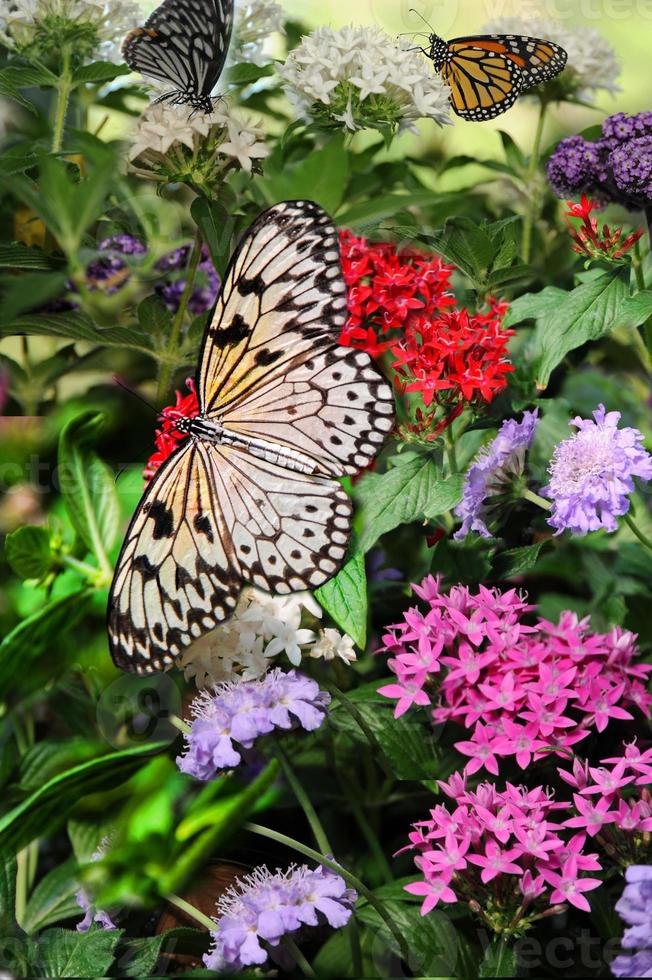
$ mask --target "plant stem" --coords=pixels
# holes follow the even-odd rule
[[[281,746],[277,744],[275,751],[283,773],[288,783],[307,819],[319,850],[324,853],[333,854],[333,849],[330,843],[316,811],[310,799],[297,776],[286,754]]]
[[[378,740],[357,708],[335,684],[325,684],[330,693],[334,695],[346,711],[356,722],[367,739],[372,748],[377,754],[377,761],[388,777],[392,776],[391,768],[388,764],[383,750]]]
[[[539,189],[535,184],[535,180],[539,166],[542,142],[548,105],[547,100],[541,99],[538,122],[532,151],[526,176],[526,191],[528,195],[528,203],[524,219],[522,250],[522,258],[525,265],[530,262],[531,256],[534,225],[540,214],[541,204]]]
[[[379,840],[364,811],[363,806],[354,794],[354,791],[350,789],[348,801],[356,821],[366,841],[369,848],[373,855],[379,870],[386,883],[391,883],[393,880],[393,874]]]
[[[362,953],[360,941],[360,935],[357,921],[352,917],[348,924],[347,929],[348,930],[351,949],[352,971],[351,977],[358,978],[363,976],[363,970]]]
[[[278,832],[254,823],[246,823],[244,829],[284,845],[327,867],[339,875],[354,889],[365,898],[383,920],[396,941],[403,960],[408,964],[409,958],[409,950],[406,944],[404,936],[383,905],[369,888],[359,879],[350,872],[332,860],[301,843]]]
[[[529,489],[524,489],[522,492],[522,498],[549,512],[552,508],[552,503]]]
[[[102,588],[111,584],[112,570],[107,565],[107,569],[99,569],[75,558],[69,555],[61,555],[60,560],[61,564],[74,570],[89,580],[94,587],[98,588]]]
[[[190,300],[194,291],[196,277],[202,253],[202,237],[199,230],[195,234],[195,239],[188,266],[186,282],[177,313],[174,318],[167,346],[168,359],[162,363],[157,390],[157,404],[161,404],[168,391],[173,371],[173,365],[172,356],[176,353],[181,335],[183,324]]]
[[[52,144],[52,153],[59,153],[62,147],[65,124],[72,86],[72,77],[70,61],[70,49],[66,44],[62,51],[62,72],[57,85],[57,96]]]
[[[625,522],[632,532],[643,545],[652,552],[652,542],[637,526],[630,514],[626,514],[624,517]]]
[[[172,894],[165,897],[168,902],[182,911],[195,920],[201,926],[209,931],[215,931],[216,925],[215,921],[210,918],[181,897]]]
[[[296,964],[300,969],[304,976],[310,978],[310,980],[317,980],[317,974],[313,969],[306,958],[290,935],[286,934],[283,938],[282,942],[285,947],[294,960]]]
[[[190,725],[181,718],[176,715],[171,714],[168,719],[171,725],[184,735],[189,734],[192,730]]]
[[[456,451],[455,440],[450,427],[447,432],[446,443],[446,450],[450,472],[453,475],[457,474],[459,470]]]

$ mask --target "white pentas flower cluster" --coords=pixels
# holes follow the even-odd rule
[[[285,13],[282,6],[272,0],[245,0],[237,5],[231,59],[236,64],[243,61],[262,66],[271,61],[270,43],[275,34],[284,34]]]
[[[141,176],[157,181],[177,181],[208,189],[222,182],[229,171],[238,168],[250,173],[260,160],[268,155],[269,149],[264,142],[261,130],[234,108],[228,100],[220,100],[211,114],[194,113],[187,107],[161,103],[150,105],[138,122],[129,154],[133,171]]]
[[[586,25],[580,27],[562,24],[549,18],[515,16],[496,19],[486,25],[482,32],[525,35],[551,40],[561,45],[568,52],[568,66],[559,79],[560,84],[567,87],[569,95],[587,101],[594,99],[598,91],[603,90],[613,93],[619,91],[617,80],[621,71],[621,64],[612,45],[597,29]]]
[[[0,40],[9,48],[27,56],[49,60],[52,54],[60,54],[63,49],[69,48],[74,61],[81,62],[95,58],[121,62],[120,45],[126,33],[141,21],[141,9],[133,0],[0,0]]]
[[[367,128],[396,131],[414,128],[416,121],[422,118],[431,119],[441,125],[449,122],[449,90],[421,53],[410,49],[407,42],[399,45],[379,28],[350,26],[339,30],[323,27],[304,37],[300,45],[290,53],[284,66],[279,69],[288,97],[302,116],[319,123],[342,126],[351,131]]]
[[[272,595],[251,587],[244,589],[233,616],[225,623],[196,641],[184,654],[180,662],[187,680],[194,680],[198,689],[238,679],[256,680],[264,676],[275,664],[276,658],[287,659],[294,667],[299,666],[303,655],[330,660],[338,657],[348,664],[356,659],[351,638],[333,629],[322,630],[318,638],[313,630],[301,627],[304,610],[319,620],[322,616],[322,609],[310,593],[296,593],[285,596]]]

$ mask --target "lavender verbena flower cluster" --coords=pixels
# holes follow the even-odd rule
[[[115,930],[117,927],[107,911],[96,908],[85,888],[80,888],[75,895],[75,900],[77,904],[85,914],[84,918],[76,926],[77,931],[83,933],[87,932],[95,922],[104,930]],[[92,862],[100,860],[105,854],[110,845],[109,837],[105,837],[91,857]]]
[[[462,500],[454,512],[464,522],[455,536],[456,540],[463,538],[473,530],[484,537],[492,537],[486,523],[490,515],[489,499],[503,494],[514,479],[523,473],[526,451],[531,447],[539,421],[538,410],[525,412],[521,421],[508,420],[503,423],[498,434],[491,444],[482,449],[469,469],[466,477]]]
[[[98,246],[98,257],[87,268],[86,277],[89,288],[111,296],[124,287],[131,277],[131,264],[147,255],[149,248],[139,239],[126,233],[104,239]],[[155,269],[165,277],[155,285],[155,291],[163,300],[171,312],[177,312],[186,284],[183,274],[188,267],[191,245],[185,245],[166,255],[156,263]],[[206,246],[204,246],[198,269],[196,285],[189,302],[189,311],[195,315],[200,315],[210,310],[215,305],[220,288],[220,282]]]
[[[618,527],[617,519],[629,511],[631,494],[634,490],[633,477],[652,480],[652,456],[642,448],[643,436],[639,430],[629,427],[617,428],[622,414],[618,412],[606,412],[603,404],[593,413],[594,421],[577,417],[569,423],[579,431],[556,447],[550,468],[550,483],[540,492],[553,501],[552,514],[548,522],[559,533],[567,530],[580,535],[602,528],[613,533]]]
[[[579,135],[569,137],[560,142],[547,167],[548,178],[554,191],[560,198],[575,197],[584,194],[600,201],[618,203],[632,210],[651,207],[652,203],[652,112],[645,112],[632,116],[620,112],[611,116],[603,122],[601,138],[594,143]]]
[[[635,977],[639,978],[652,976],[652,865],[636,865],[628,868],[626,872],[627,883],[623,895],[616,905],[616,909],[629,928],[625,932],[622,942],[623,949],[632,951],[633,955],[619,955],[610,966],[615,977]]]
[[[206,967],[220,974],[266,963],[270,952],[269,947],[275,948],[284,936],[293,934],[303,927],[314,927],[325,922],[333,928],[341,928],[349,921],[357,895],[355,891],[348,889],[342,877],[323,867],[312,869],[304,865],[273,873],[263,866],[239,880],[218,900],[217,907],[216,929],[211,934],[215,947],[202,958]]]
[[[220,773],[238,766],[242,760],[241,749],[251,749],[256,739],[278,730],[288,730],[297,725],[308,731],[314,731],[322,725],[331,696],[321,690],[315,681],[293,670],[288,673],[276,668],[260,680],[226,683],[201,693],[193,702],[191,710],[193,718],[190,731],[185,735],[187,754],[177,757],[177,763],[181,771],[202,780],[210,780]]]

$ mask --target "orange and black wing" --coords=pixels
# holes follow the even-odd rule
[[[448,43],[448,55],[441,70],[442,76],[451,89],[451,102],[455,112],[463,118],[474,121],[483,121],[494,118],[512,107],[520,94],[535,86],[553,78],[563,70],[567,61],[567,55],[563,48],[552,42],[529,37],[490,35],[455,39]]]

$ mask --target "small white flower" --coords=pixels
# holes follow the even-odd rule
[[[313,631],[306,629],[297,629],[291,624],[278,623],[275,629],[275,634],[268,644],[265,650],[265,655],[270,658],[277,656],[284,652],[292,665],[296,667],[300,665],[302,657],[301,647],[314,643],[315,635]]]
[[[621,64],[612,45],[597,29],[586,25],[579,26],[565,25],[545,17],[533,17],[514,16],[496,19],[486,24],[482,32],[532,36],[553,41],[561,45],[568,52],[568,66],[562,78],[572,78],[574,82],[574,96],[585,101],[591,100],[600,89],[613,93],[620,90],[617,81],[621,71]]]
[[[310,652],[310,657],[329,661],[338,658],[348,665],[358,660],[354,648],[354,643],[351,637],[347,634],[342,635],[337,629],[327,628],[320,631],[319,639]]]
[[[237,4],[231,58],[234,63],[248,62],[261,66],[267,64],[271,59],[269,50],[270,42],[274,34],[284,34],[285,13],[282,6],[272,0],[252,0]]]
[[[251,173],[255,162],[267,156],[269,149],[261,139],[261,131],[234,109],[227,100],[220,100],[211,114],[193,112],[189,107],[161,103],[150,105],[138,121],[129,156],[138,172],[154,179],[187,180],[208,185],[222,181],[225,171],[238,167]]]
[[[400,131],[413,128],[419,118],[429,118],[441,125],[449,122],[449,89],[421,53],[411,50],[407,42],[399,44],[377,27],[351,27],[338,30],[324,27],[303,38],[299,46],[291,51],[284,66],[279,69],[289,99],[303,117],[326,123],[343,122],[349,130],[373,127]]]
[[[70,44],[75,55],[83,60],[99,57],[118,62],[122,60],[120,46],[125,34],[141,22],[142,14],[139,5],[131,0],[0,0],[0,40],[9,47],[21,51],[37,48],[34,53],[48,54],[65,43]]]

